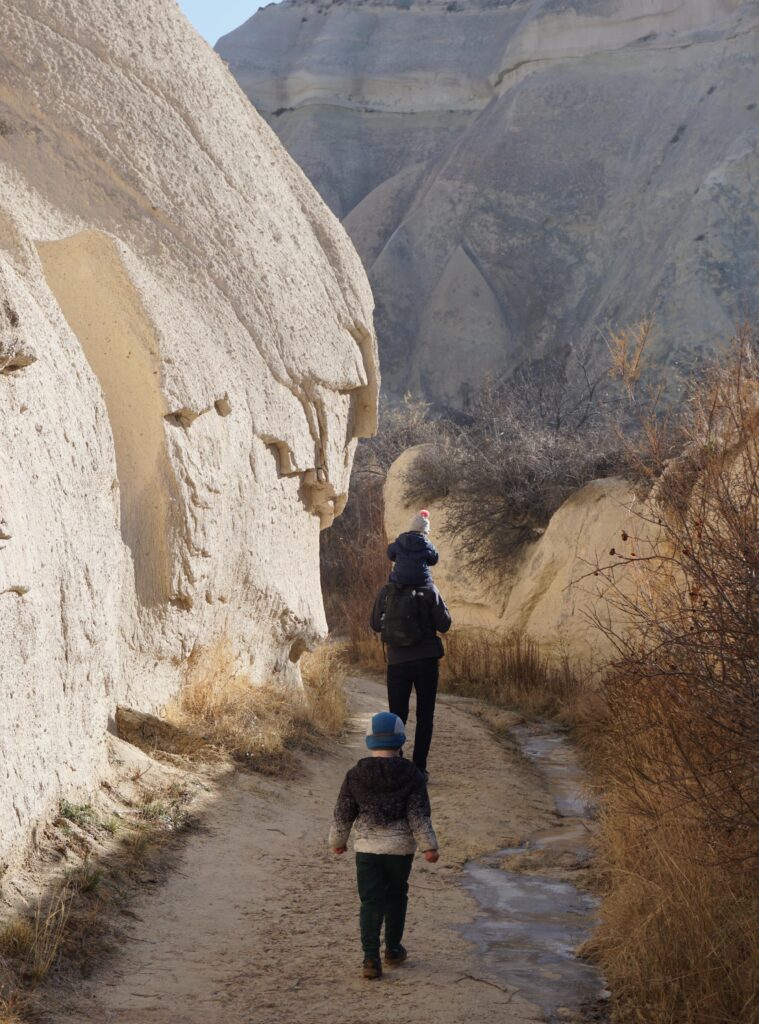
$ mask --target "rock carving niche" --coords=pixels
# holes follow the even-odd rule
[[[132,553],[136,592],[141,603],[148,607],[167,602],[171,596],[170,546],[172,492],[176,486],[165,444],[164,418],[168,411],[160,386],[160,356],[157,338],[139,295],[126,272],[114,240],[101,232],[85,231],[59,241],[36,244],[48,284],[102,388],[113,437],[120,492],[120,521],[122,538]]]

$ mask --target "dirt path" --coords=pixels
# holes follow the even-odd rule
[[[242,774],[223,787],[201,830],[189,838],[178,868],[152,898],[141,898],[130,942],[78,992],[76,1008],[54,1018],[58,1024],[389,1024],[480,1024],[541,1020],[539,1010],[490,976],[456,928],[472,919],[473,902],[457,882],[458,868],[468,858],[507,845],[551,821],[554,804],[528,765],[455,702],[440,699],[430,769],[433,816],[442,845],[442,860],[434,867],[416,858],[406,940],[411,960],[376,983],[361,980],[354,864],[350,855],[337,859],[326,850],[325,838],[336,793],[345,770],[364,752],[363,736],[368,715],[384,706],[384,688],[367,680],[351,681],[353,720],[348,741],[328,754],[307,759],[307,776],[296,781],[273,781]]]

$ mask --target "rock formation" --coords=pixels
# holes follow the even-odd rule
[[[568,341],[597,341],[608,325],[627,326],[655,310],[658,322],[655,353],[662,362],[687,364],[757,311],[759,228],[756,181],[759,170],[759,3],[755,0],[290,0],[263,8],[216,47],[238,80],[347,228],[365,262],[377,299],[377,322],[386,388],[397,396],[409,388],[445,404],[461,404],[470,385],[487,373],[509,372],[525,360],[560,357]]]
[[[378,382],[371,293],[358,257],[341,227],[215,56],[170,0],[123,3],[113,0],[6,0],[2,13],[0,123],[0,868],[37,820],[55,807],[61,794],[84,796],[102,766],[105,734],[117,702],[154,711],[175,691],[190,650],[226,635],[255,678],[297,679],[297,658],[325,632],[318,571],[318,533],[344,505],[356,439],[374,431]]]
[[[451,609],[455,629],[482,628],[505,634],[513,632],[527,635],[539,643],[541,650],[558,661],[566,657],[574,664],[588,666],[610,655],[612,649],[595,623],[596,617],[608,622],[610,613],[623,629],[622,620],[603,598],[609,582],[593,575],[594,566],[609,564],[611,548],[626,555],[651,551],[652,529],[643,518],[645,510],[628,482],[615,477],[591,482],[571,496],[554,514],[540,539],[524,548],[505,569],[488,580],[474,579],[467,571],[454,539],[447,535],[445,499],[430,503],[433,542],[440,552],[440,561],[432,574]],[[418,449],[410,448],[397,459],[389,471],[384,490],[386,533],[391,539],[407,528],[413,510],[404,499],[404,476]],[[632,594],[637,584],[637,569],[633,564],[615,574],[620,593]]]

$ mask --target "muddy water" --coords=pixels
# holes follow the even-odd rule
[[[594,808],[587,795],[586,780],[570,743],[561,735],[544,725],[514,727],[511,733],[525,755],[540,769],[555,800],[557,819],[555,827],[537,833],[518,848],[502,850],[467,865],[463,882],[479,904],[478,917],[463,933],[478,946],[483,959],[492,973],[542,1009],[547,1021],[564,1020],[582,1007],[597,1003],[608,995],[600,972],[574,955],[574,950],[593,933],[598,901],[568,882],[545,875],[526,874],[508,869],[509,859],[533,850],[546,852],[549,859],[583,865],[589,858],[589,840]]]

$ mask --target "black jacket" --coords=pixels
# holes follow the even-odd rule
[[[396,647],[389,645],[387,649],[387,660],[390,665],[431,658],[442,658],[444,654],[443,645],[436,633],[446,633],[451,625],[450,613],[442,597],[433,583],[427,586],[416,588],[421,596],[424,611],[428,620],[422,623],[425,635],[419,643],[409,647]],[[382,627],[382,617],[384,613],[387,595],[393,584],[386,584],[379,592],[375,601],[370,620],[371,629],[380,634]]]
[[[412,531],[401,534],[387,549],[388,558],[395,563],[390,579],[398,584],[423,586],[432,584],[432,577],[429,571],[429,566],[435,566],[439,560],[439,555],[435,547],[424,534]]]

